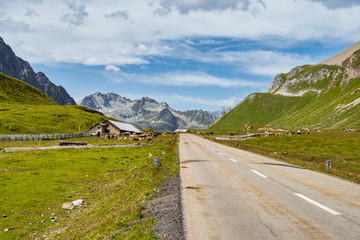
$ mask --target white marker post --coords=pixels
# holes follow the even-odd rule
[[[331,161],[329,160],[326,161],[327,170],[331,170]]]

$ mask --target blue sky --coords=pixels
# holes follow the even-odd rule
[[[0,2],[0,36],[10,45],[17,55],[29,62],[35,71],[43,71],[55,84],[63,86],[76,101],[97,91],[104,93],[113,92],[133,100],[146,96],[166,102],[176,110],[201,109],[213,111],[225,106],[233,107],[249,94],[253,92],[265,92],[276,74],[289,71],[296,66],[306,64],[315,64],[332,56],[360,40],[360,1],[356,0],[160,0],[134,0],[130,1],[100,0],[14,0]]]

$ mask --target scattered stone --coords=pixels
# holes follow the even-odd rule
[[[71,202],[67,202],[69,203],[64,203],[62,206],[63,209],[67,210],[71,210],[76,206]]]
[[[78,199],[78,200],[71,202],[75,205],[73,206],[78,206],[83,204],[84,202],[84,200],[82,199]]]
[[[5,229],[4,232],[5,233],[9,231],[9,229]]]
[[[63,209],[68,210],[72,210],[75,206],[79,206],[84,204],[84,200],[83,199],[79,199],[77,200],[76,200],[72,202],[64,203],[62,206]],[[49,218],[52,219],[56,219],[56,217],[54,218]]]
[[[153,156],[152,155],[152,153],[149,153],[149,157]]]
[[[7,216],[7,214],[4,214],[3,217],[6,218]]]

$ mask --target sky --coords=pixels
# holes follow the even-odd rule
[[[133,100],[148,96],[160,102],[166,102],[175,110],[186,110],[199,109],[214,111],[226,106],[233,107],[250,94],[254,92],[266,92],[276,74],[289,72],[293,67],[306,64],[316,64],[338,53],[360,40],[360,0],[145,0],[0,0],[0,35],[19,57],[29,62],[36,72],[44,72],[52,82],[65,88],[76,101],[96,92],[108,93],[112,92]]]

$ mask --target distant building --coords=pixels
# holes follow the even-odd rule
[[[187,129],[178,129],[176,130],[175,131],[175,132],[184,133],[185,133],[189,130]]]
[[[110,120],[106,120],[105,122],[97,124],[90,129],[89,133],[97,133],[102,134],[106,133],[111,134],[133,133],[138,132],[143,132],[139,128],[133,125],[128,123],[124,123]]]

